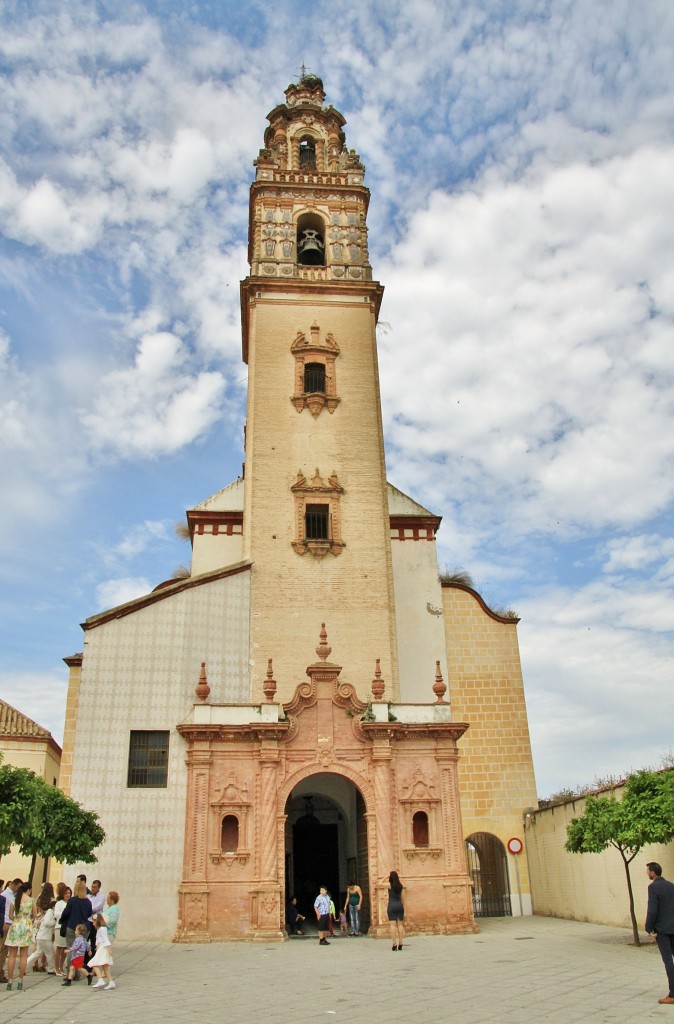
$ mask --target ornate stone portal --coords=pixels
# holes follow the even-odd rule
[[[273,703],[274,689],[269,686],[267,703],[257,706],[195,704],[191,721],[178,727],[187,744],[188,790],[184,866],[176,940],[189,942],[246,938],[262,941],[285,939],[285,885],[287,801],[297,785],[314,776],[337,775],[356,788],[365,806],[369,919],[371,936],[387,935],[387,881],[389,870],[398,870],[404,880],[407,928],[425,933],[455,933],[475,931],[462,832],[457,777],[457,741],[468,725],[450,721],[449,706],[440,697],[429,705],[389,705],[384,699],[384,683],[378,671],[373,682],[374,699],[368,704],[359,699],[352,684],[340,681],[341,666],[327,661],[331,652],[323,626],[316,661],[307,667],[308,681],[297,686],[293,699],[285,704]]]

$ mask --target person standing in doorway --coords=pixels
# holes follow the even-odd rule
[[[330,911],[330,899],[327,893],[327,888],[321,885],[319,894],[316,898],[314,905],[318,925],[319,945],[330,945],[327,939],[327,935],[329,931]]]
[[[661,1004],[674,1004],[674,884],[662,878],[662,868],[658,862],[649,862],[646,866],[647,876],[651,880],[648,889],[648,901],[645,931],[654,934],[664,964],[669,986],[668,994],[657,1001]]]
[[[390,923],[392,946],[392,951],[401,951],[403,947],[404,931],[404,908],[402,896],[403,886],[396,871],[391,871],[389,877],[389,893],[387,911],[388,918]]]
[[[360,912],[362,905],[362,891],[360,886],[352,878],[347,888],[347,897],[344,908],[345,914],[348,908],[350,924],[350,936],[360,935]]]

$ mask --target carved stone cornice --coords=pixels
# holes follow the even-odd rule
[[[365,737],[374,739],[378,736],[386,736],[391,740],[399,742],[405,740],[424,738],[436,739],[445,741],[449,739],[456,741],[468,730],[468,723],[439,723],[435,722],[423,723],[399,723],[365,722],[361,721],[360,726]]]
[[[226,723],[202,725],[191,723],[184,723],[177,726],[177,730],[189,743],[200,742],[208,742],[246,740],[270,740],[283,741],[287,736],[290,726],[289,722],[277,722],[269,723],[261,722],[259,723],[231,724]]]

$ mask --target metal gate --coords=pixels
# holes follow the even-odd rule
[[[475,917],[499,917],[512,915],[507,859],[504,847],[498,838],[492,834],[481,832],[469,836],[466,841],[466,849],[469,872],[473,883],[473,909]]]

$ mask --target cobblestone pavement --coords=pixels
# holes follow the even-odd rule
[[[169,1024],[173,1022],[213,1024],[425,1024],[498,1022],[508,1024],[597,1022],[601,1024],[641,1024],[651,1021],[674,1021],[674,1006],[658,1004],[657,999],[666,993],[666,977],[657,948],[651,943],[640,948],[630,945],[631,933],[625,930],[540,917],[481,920],[479,934],[466,936],[411,936],[401,952],[392,952],[389,941],[334,936],[328,949],[309,936],[278,944],[229,943],[201,945],[119,941],[115,947],[115,991],[93,990],[83,981],[64,989],[57,978],[41,974],[27,975],[24,992],[0,990],[0,1021],[25,1024]]]

